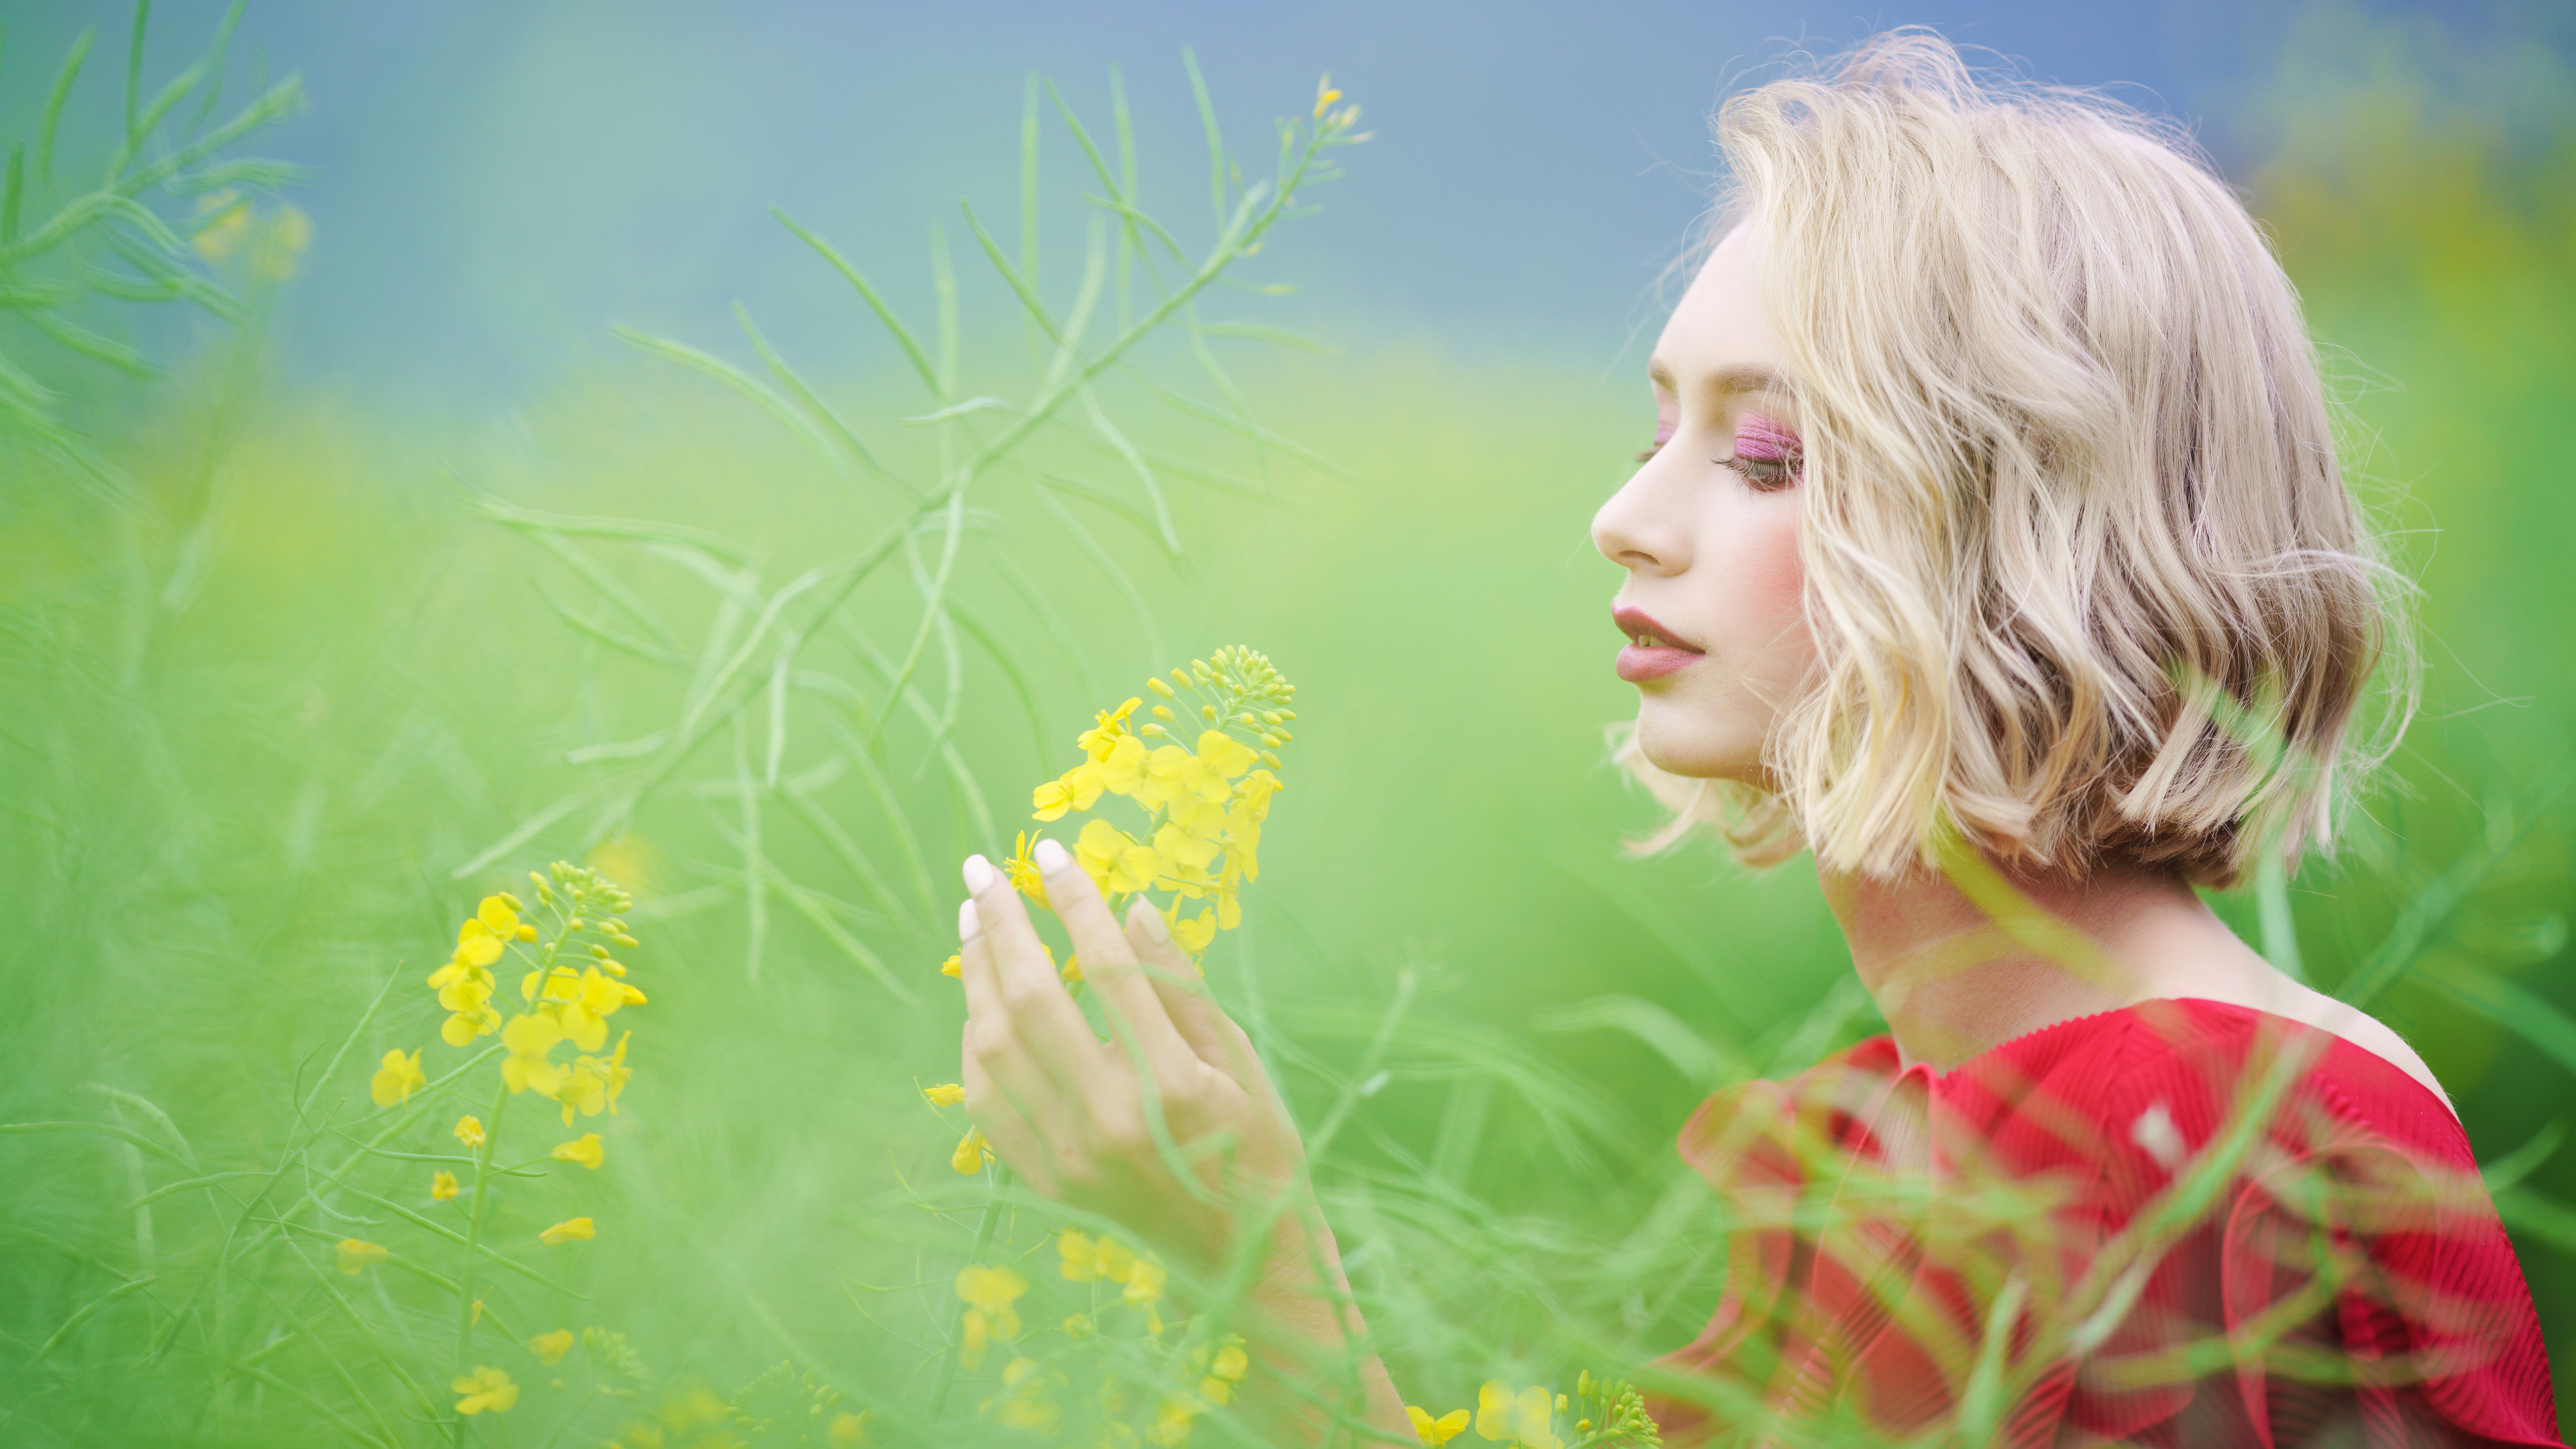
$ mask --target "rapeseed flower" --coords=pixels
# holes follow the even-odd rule
[[[1507,1383],[1498,1379],[1488,1381],[1480,1387],[1474,1428],[1479,1437],[1493,1441],[1507,1441],[1526,1449],[1561,1449],[1561,1442],[1551,1428],[1557,1397],[1542,1386],[1530,1386],[1515,1393]]]
[[[586,1133],[576,1139],[558,1144],[549,1154],[552,1160],[578,1164],[587,1169],[596,1170],[605,1158],[599,1133]]]
[[[459,1190],[458,1180],[452,1172],[442,1170],[434,1173],[431,1188],[431,1195],[434,1201],[447,1202],[458,1196]]]
[[[460,1415],[470,1416],[486,1412],[504,1412],[515,1406],[520,1390],[505,1371],[495,1367],[478,1365],[470,1375],[456,1377],[451,1383],[451,1389],[460,1396],[455,1407]]]
[[[1021,1331],[1021,1321],[1013,1304],[1027,1292],[1028,1282],[1011,1268],[970,1265],[960,1270],[953,1286],[964,1305],[962,1365],[969,1368],[978,1366],[989,1343],[1016,1339]]]
[[[1438,1449],[1468,1427],[1471,1416],[1469,1410],[1459,1409],[1435,1418],[1420,1407],[1407,1405],[1407,1413],[1418,1438],[1427,1449]]]
[[[502,1062],[502,1076],[513,1096],[532,1089],[547,1098],[555,1098],[563,1085],[568,1069],[550,1059],[551,1051],[565,1036],[552,1011],[540,1010],[512,1018],[500,1033],[509,1054]]]
[[[1052,909],[1044,887],[1042,874],[1031,857],[1034,839],[1027,831],[1018,832],[1012,856],[1005,865],[1007,875],[1013,887],[1042,907]]]
[[[868,1443],[867,1426],[873,1416],[871,1412],[858,1412],[842,1411],[835,1414],[825,1430],[826,1443],[832,1449],[859,1449]]]
[[[560,1329],[531,1339],[528,1346],[543,1366],[552,1367],[560,1363],[575,1342],[575,1336],[569,1329]]]
[[[485,1131],[479,1119],[471,1114],[460,1117],[452,1133],[460,1143],[470,1149],[480,1148],[485,1142]]]
[[[351,1238],[342,1240],[336,1245],[339,1271],[353,1277],[371,1265],[385,1261],[390,1255],[389,1249],[379,1244],[364,1240]]]
[[[987,1157],[992,1155],[987,1141],[979,1129],[970,1128],[954,1149],[950,1162],[955,1171],[964,1175],[972,1175],[980,1172]]]
[[[591,1217],[583,1216],[569,1219],[551,1226],[539,1233],[540,1241],[550,1247],[568,1242],[592,1240],[595,1236],[595,1225]]]
[[[1115,897],[1143,891],[1154,885],[1162,873],[1162,859],[1152,847],[1142,844],[1108,821],[1096,818],[1086,822],[1075,843],[1074,856],[1106,896]]]
[[[421,1069],[418,1050],[407,1054],[396,1048],[385,1053],[380,1067],[371,1080],[371,1099],[380,1107],[393,1106],[407,1100],[412,1093],[425,1085],[427,1080]]]
[[[964,1096],[962,1085],[952,1083],[936,1085],[922,1089],[922,1094],[927,1102],[934,1106],[946,1106],[963,1104]]]

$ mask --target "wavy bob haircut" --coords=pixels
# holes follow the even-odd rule
[[[1732,182],[1710,217],[1709,241],[1741,222],[1767,241],[1766,299],[1802,422],[1806,607],[1820,659],[1807,689],[1780,712],[1761,789],[1665,775],[1616,727],[1617,754],[1678,816],[1639,849],[1659,849],[1708,823],[1756,865],[1811,847],[1824,867],[1892,877],[1963,841],[2007,862],[2086,871],[2108,859],[2167,864],[2198,885],[2234,886],[2262,850],[2329,849],[2338,796],[2382,757],[2411,705],[2413,670],[2377,668],[2404,645],[2400,590],[2340,472],[2334,419],[2294,288],[2247,210],[2178,128],[2091,93],[1979,79],[1938,35],[1910,29],[1881,35],[1825,66],[1734,95],[1715,123]],[[2356,726],[2374,677],[2399,679],[2376,731]]]

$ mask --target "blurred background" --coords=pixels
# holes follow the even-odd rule
[[[2305,970],[2405,1031],[2450,1088],[2515,1235],[2558,1358],[2576,1341],[2576,1163],[2557,1150],[2576,1072],[2566,781],[2576,700],[2576,488],[2576,17],[2550,4],[1731,5],[747,5],[248,2],[221,57],[141,146],[119,154],[134,117],[215,43],[227,6],[162,0],[142,36],[122,4],[0,4],[0,145],[13,145],[0,297],[0,856],[18,924],[0,952],[0,1123],[91,1125],[0,1134],[0,1438],[12,1443],[407,1441],[420,1423],[363,1413],[454,1305],[234,1252],[265,1215],[387,1241],[430,1231],[307,1173],[293,1209],[248,1190],[286,1178],[387,1049],[442,1048],[424,976],[478,897],[553,859],[591,860],[637,893],[637,1069],[598,1174],[513,1187],[532,1220],[597,1205],[602,1237],[516,1311],[626,1334],[635,1396],[483,1419],[496,1441],[603,1434],[694,1384],[726,1396],[782,1358],[893,1424],[930,1394],[982,1183],[949,1172],[954,1139],[912,1091],[954,1077],[957,1003],[937,970],[960,854],[1008,849],[1023,790],[1072,763],[1072,734],[1159,669],[1246,642],[1298,683],[1300,722],[1246,922],[1209,959],[1309,1118],[1350,1110],[1321,1170],[1401,1384],[1432,1407],[1685,1340],[1714,1296],[1636,1291],[1682,1248],[1638,1235],[1682,1191],[1671,1133],[1721,1080],[1793,1068],[1876,1027],[1803,864],[1747,875],[1703,843],[1642,863],[1620,849],[1658,816],[1604,764],[1603,726],[1630,711],[1587,524],[1653,426],[1641,367],[1716,174],[1708,118],[1727,89],[1890,24],[1930,24],[1990,62],[2183,117],[2278,241],[2351,413],[2346,466],[2419,584],[2425,706],[2335,861],[2310,863],[2290,892]],[[1115,158],[1112,77],[1132,109],[1137,200],[1195,257],[1220,233],[1186,49],[1245,182],[1272,173],[1273,118],[1305,116],[1327,71],[1371,137],[1203,301],[1201,338],[1155,337],[1102,397],[1161,473],[1161,502],[1099,433],[1033,442],[978,500],[947,621],[914,640],[942,533],[854,592],[810,678],[725,672],[821,593],[780,591],[902,525],[974,416],[919,421],[974,396],[1028,397],[1053,353],[975,242],[962,200],[1059,319],[1077,306],[1102,189],[1058,102]],[[90,177],[173,155],[291,76],[304,103],[137,196],[224,304],[98,280],[154,272],[143,221],[21,256]],[[826,239],[937,354],[939,255],[956,269],[956,376],[925,379],[846,277],[781,219]],[[828,406],[894,480],[837,441]]]

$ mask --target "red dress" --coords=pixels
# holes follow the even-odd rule
[[[2460,1125],[2437,1096],[2392,1063],[2329,1033],[2249,1008],[2203,1000],[2160,1000],[2059,1024],[2002,1045],[1947,1073],[1901,1066],[1891,1038],[1874,1037],[1787,1082],[1754,1082],[1710,1098],[1681,1131],[1680,1153],[1716,1186],[1729,1221],[1726,1283],[1716,1316],[1692,1344],[1658,1363],[1656,1413],[1671,1443],[1817,1443],[1954,1433],[1967,1442],[2213,1446],[2559,1445],[2552,1386],[2531,1296]]]

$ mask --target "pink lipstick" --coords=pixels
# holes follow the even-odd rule
[[[1622,680],[1636,683],[1670,674],[1705,658],[1704,652],[1694,647],[1640,609],[1625,606],[1614,608],[1613,621],[1628,642],[1617,655],[1616,671]]]

